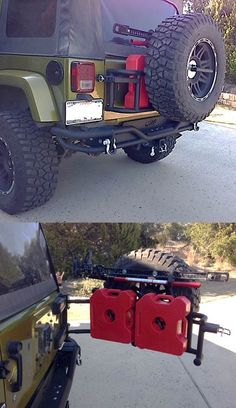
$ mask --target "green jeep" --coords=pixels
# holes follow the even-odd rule
[[[60,294],[52,264],[42,230],[37,224],[6,224],[2,223],[0,233],[0,371],[0,407],[15,408],[64,408],[69,406],[68,397],[72,383],[76,363],[80,361],[80,348],[77,343],[68,336],[66,297]]]
[[[182,260],[175,256],[156,250],[139,250],[119,259],[112,268],[93,264],[89,253],[83,261],[74,257],[72,264],[75,278],[88,277],[104,281],[104,289],[95,288],[91,297],[87,299],[73,298],[60,292],[44,235],[40,225],[33,223],[1,223],[0,234],[0,408],[69,408],[68,398],[74,375],[76,365],[81,363],[79,345],[69,336],[76,334],[90,333],[93,338],[126,343],[130,343],[124,335],[130,337],[134,346],[164,352],[168,354],[181,355],[185,352],[194,355],[194,365],[201,366],[205,332],[230,334],[230,331],[216,324],[207,322],[207,316],[198,312],[200,297],[199,284],[198,280],[202,274],[197,274]],[[87,329],[69,327],[67,311],[71,304],[86,304],[90,304],[91,327]],[[149,344],[153,338],[152,334],[146,335],[146,328],[136,329],[140,320],[150,330],[154,330],[154,334],[163,337],[168,348],[157,348],[159,342],[157,338],[154,349]],[[141,320],[137,318],[134,323],[135,312],[150,299],[154,299],[155,315],[150,309]],[[140,345],[137,340],[136,333],[145,335],[148,344]],[[193,327],[197,328],[197,342],[193,338]],[[227,274],[221,273],[218,280],[228,279]],[[161,309],[155,309],[157,303],[161,303]]]
[[[198,123],[208,116],[217,102],[223,86],[225,73],[225,52],[222,36],[217,26],[210,17],[202,14],[183,14],[182,0],[138,0],[134,1],[98,0],[0,0],[0,188],[0,208],[11,214],[22,212],[41,205],[50,199],[56,189],[59,163],[62,158],[74,152],[82,152],[90,155],[113,154],[119,149],[123,149],[130,159],[143,163],[150,163],[161,160],[170,154],[182,132],[198,129]]]

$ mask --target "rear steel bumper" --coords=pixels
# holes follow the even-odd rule
[[[76,364],[80,355],[80,347],[72,338],[68,338],[65,342],[61,350],[59,350],[53,363],[50,369],[40,385],[26,408],[43,408],[47,407],[54,408],[64,408],[66,407],[74,375]]]
[[[139,125],[139,121],[135,121],[135,126],[129,125],[128,123],[120,125],[102,125],[95,127],[71,127],[55,126],[51,128],[51,133],[62,147],[67,150],[77,151],[89,154],[109,153],[108,144],[110,147],[110,152],[118,149],[136,145],[143,143],[152,143],[170,136],[174,136],[178,138],[182,132],[189,130],[198,130],[198,128],[195,124],[187,122],[177,122],[168,120],[160,117],[158,122],[156,119],[154,126],[148,126],[142,127],[144,121],[140,120],[140,128]]]

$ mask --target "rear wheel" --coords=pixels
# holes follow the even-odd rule
[[[137,162],[146,164],[151,163],[162,160],[170,154],[173,150],[175,146],[176,142],[176,137],[172,136],[169,136],[165,138],[152,143],[145,143],[134,146],[131,146],[124,149],[125,152],[129,158]]]
[[[181,274],[193,272],[188,264],[182,259],[178,257],[162,251],[154,249],[140,249],[140,250],[131,252],[130,254],[121,257],[115,264],[115,268],[128,269],[135,270],[136,272],[145,270],[152,271],[159,271],[164,272],[168,274],[173,274],[177,276],[181,276]],[[176,287],[171,289],[171,294],[175,297],[180,296],[184,296],[188,298],[191,302],[191,311],[197,312],[199,309],[201,299],[200,296],[200,290],[197,288],[190,288]],[[121,289],[128,289],[128,284],[124,283],[125,286]]]
[[[0,208],[4,211],[10,214],[20,213],[41,205],[50,199],[54,192],[57,184],[58,172],[58,160],[56,148],[54,142],[49,134],[45,134],[43,129],[39,129],[34,123],[29,113],[4,112],[0,112],[0,125],[1,129],[0,142]]]

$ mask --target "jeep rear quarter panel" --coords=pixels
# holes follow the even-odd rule
[[[1,304],[0,315],[0,343],[1,357],[3,361],[9,360],[9,367],[10,372],[8,378],[4,379],[7,407],[12,408],[20,408],[25,407],[53,361],[57,351],[51,342],[45,347],[42,335],[44,328],[51,327],[53,339],[60,328],[58,317],[52,314],[51,306],[54,300],[58,295],[58,287],[52,275],[52,267],[43,233],[37,224],[29,223],[19,224],[21,223],[6,224],[2,223],[0,233],[0,300]],[[22,387],[15,394],[12,390],[12,382],[16,382],[17,367],[8,352],[8,343],[14,341],[22,343],[20,354],[23,360],[22,381]],[[0,379],[0,403],[1,401],[1,390],[4,381]]]

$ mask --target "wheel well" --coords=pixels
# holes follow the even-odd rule
[[[9,110],[14,111],[25,110],[29,107],[27,99],[25,94],[22,89],[5,85],[0,85],[0,111],[7,111]]]

